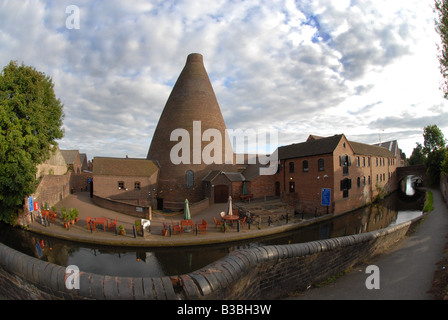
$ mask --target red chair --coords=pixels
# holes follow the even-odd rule
[[[200,224],[198,223],[197,225],[198,231],[201,235],[201,233],[206,233],[207,231],[207,222],[203,219],[202,218],[202,223]]]
[[[175,224],[173,220],[172,223],[173,229],[173,233],[176,235],[177,234],[181,234],[183,233],[182,226],[178,224]]]
[[[57,214],[55,212],[51,211],[49,211],[49,218],[52,223],[55,223],[57,216]]]
[[[215,227],[218,227],[223,225],[223,222],[221,221],[219,221],[215,218],[217,217],[214,217]]]
[[[115,230],[117,223],[117,219],[113,220],[112,219],[109,223],[108,221],[108,229],[110,232],[111,228],[113,230]]]
[[[88,216],[86,220],[87,228],[87,229],[92,231],[96,231],[96,226],[94,222],[92,220],[90,216]]]
[[[240,225],[243,229],[245,226],[245,224],[247,217],[246,215],[241,221],[240,219]]]

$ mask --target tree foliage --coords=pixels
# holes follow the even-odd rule
[[[412,154],[409,159],[408,161],[408,165],[412,166],[413,165],[421,165],[425,164],[425,156],[423,153],[423,148],[422,144],[418,143],[417,144],[417,145],[413,150]]]
[[[431,183],[435,184],[439,182],[440,175],[442,167],[442,163],[445,159],[446,147],[446,141],[442,132],[437,125],[429,125],[424,128],[423,138],[424,136],[424,143],[422,151],[425,157],[425,164],[427,171],[427,173],[431,180]]]
[[[424,145],[423,150],[422,150],[425,155],[428,155],[436,151],[443,149],[445,149],[445,144],[446,142],[444,136],[442,132],[438,127],[437,125],[429,125],[424,128],[423,138],[424,136]]]
[[[29,66],[19,65],[12,60],[8,65],[4,67],[0,76],[0,220],[12,223],[17,213],[17,209],[21,207],[25,197],[33,192],[36,186],[36,166],[49,158],[49,150],[57,146],[56,140],[63,137],[62,123],[63,119],[63,106],[60,100],[56,98],[54,91],[54,85],[51,78]]]
[[[438,55],[439,63],[439,68],[442,75],[444,79],[444,87],[442,88],[444,93],[444,97],[448,99],[448,0],[435,0],[435,7],[437,15],[436,24],[436,29],[441,39],[441,47],[439,47],[439,57]]]

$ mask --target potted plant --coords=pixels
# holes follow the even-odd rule
[[[61,210],[61,214],[60,216],[64,223],[65,228],[68,229],[69,227],[69,213],[68,213],[66,208],[64,207],[62,207]]]
[[[73,222],[78,222],[79,220],[79,213],[78,209],[75,208],[71,208],[70,211],[70,217],[73,225],[75,223]]]
[[[121,235],[125,235],[126,233],[125,229],[123,225],[119,225],[118,229],[118,233]]]

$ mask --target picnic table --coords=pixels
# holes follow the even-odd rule
[[[226,220],[230,221],[233,226],[233,221],[235,221],[239,219],[239,215],[225,215],[221,218],[224,220]]]
[[[189,229],[189,231],[190,231],[194,229],[194,222],[191,220],[181,220],[181,226],[184,232],[185,232],[185,228],[187,228],[187,233]]]
[[[92,221],[95,225],[96,228],[96,225],[103,225],[103,230],[106,231],[106,226],[108,222],[108,219],[107,218],[99,217],[100,218],[96,218],[92,219]]]

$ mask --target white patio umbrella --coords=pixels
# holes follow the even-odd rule
[[[184,218],[185,220],[189,220],[191,219],[191,215],[190,212],[188,199],[185,199],[184,212]]]
[[[232,200],[231,196],[229,196],[226,210],[227,215],[230,215],[234,214],[232,212]]]

